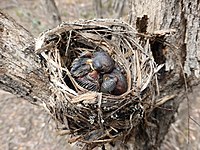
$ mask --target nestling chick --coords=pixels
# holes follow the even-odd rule
[[[115,69],[109,74],[104,74],[103,77],[103,81],[101,85],[101,92],[108,93],[115,95],[120,95],[126,92],[127,90],[127,81],[125,77],[119,70]]]
[[[109,55],[109,54],[103,51],[98,51],[100,52],[95,52],[93,57],[92,59],[92,63],[94,70],[96,70],[100,72],[102,74],[110,72],[114,69],[115,64],[113,60]]]
[[[70,71],[73,77],[80,77],[85,75],[90,72],[93,67],[92,66],[92,61],[91,56],[92,58],[92,53],[88,51],[87,51],[85,52],[84,52],[77,58],[73,61],[71,67],[72,65],[71,71]]]
[[[94,71],[89,72],[87,75],[80,77],[76,79],[75,79],[79,85],[89,90],[95,91],[99,91],[100,86],[99,85],[99,74],[98,72],[94,70]]]
[[[73,77],[78,77],[83,76],[90,72],[91,71],[90,62],[91,64],[91,59],[85,58],[77,58],[73,61],[72,66],[71,71],[70,71]]]

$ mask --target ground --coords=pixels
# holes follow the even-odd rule
[[[25,100],[17,97],[4,91],[0,91],[0,150],[41,150],[39,149],[48,150],[64,150],[69,149],[69,145],[67,142],[67,137],[63,136],[62,137],[57,135],[55,129],[55,123],[45,111],[40,108],[29,103]],[[161,147],[161,150],[166,150],[170,149],[173,150],[192,149],[196,150],[200,149],[200,126],[197,124],[200,124],[200,93],[199,91],[200,87],[196,87],[190,95],[190,106],[191,104],[190,112],[191,116],[196,122],[190,120],[190,144],[188,149],[187,141],[188,125],[187,126],[188,110],[187,101],[185,100],[183,101],[177,114],[175,123],[171,127]],[[49,17],[43,12],[43,8],[41,4],[41,0],[36,0],[32,1],[28,0],[0,0],[0,9],[14,18],[18,23],[22,25],[28,30],[36,37],[40,34],[39,33],[53,26],[49,25]],[[83,18],[91,19],[95,17],[92,4],[92,0],[89,1],[85,0],[57,0],[56,3],[59,9],[60,14],[63,21],[70,21],[78,19],[85,19]],[[109,1],[104,0],[105,3]]]

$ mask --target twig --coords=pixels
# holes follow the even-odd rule
[[[190,116],[188,117],[196,124],[200,127],[200,123],[199,123]]]
[[[165,103],[170,100],[176,97],[176,95],[168,95],[160,99],[155,102],[155,107],[157,107],[164,104]]]

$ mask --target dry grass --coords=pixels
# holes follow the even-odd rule
[[[56,136],[51,133],[55,126],[51,122],[46,125],[46,123],[49,120],[45,112],[41,111],[37,108],[33,107],[25,102],[9,94],[3,92],[1,95],[1,101],[0,105],[1,109],[0,122],[1,120],[0,137],[1,137],[0,144],[1,145],[0,149],[44,149],[65,149],[69,148],[64,138],[58,140]],[[51,27],[48,23],[48,17],[45,16],[41,7],[39,0],[32,1],[26,0],[0,0],[0,8],[11,16],[36,36],[41,32]],[[186,141],[187,143],[187,125],[186,121],[187,115],[187,110],[186,103],[183,103],[180,108],[178,115],[177,120],[170,129],[165,141],[160,149],[166,150],[171,149],[183,150],[181,149],[187,149]],[[77,1],[71,0],[57,0],[57,2],[62,19],[62,20],[66,21],[83,18],[87,19],[91,19],[94,15],[92,7],[92,1],[81,0]],[[200,131],[198,125],[191,121],[191,149],[200,149],[199,140]],[[200,120],[199,103],[199,87],[191,96],[192,104],[192,116],[196,121]],[[40,130],[44,124],[50,128],[47,130]],[[23,124],[23,128],[19,127]],[[42,140],[39,138],[42,137]]]
[[[90,149],[100,144],[102,144],[117,140],[126,140],[130,133],[133,134],[133,128],[138,125],[143,117],[143,112],[148,113],[152,111],[154,107],[157,107],[175,96],[165,97],[158,100],[155,98],[159,92],[157,78],[157,72],[161,69],[163,65],[158,65],[155,63],[151,52],[148,38],[143,38],[130,26],[126,23],[119,20],[98,19],[96,20],[79,21],[70,23],[64,23],[53,29],[42,33],[36,40],[36,53],[41,55],[45,61],[45,66],[49,73],[51,82],[53,83],[52,92],[53,93],[49,101],[44,104],[44,106],[51,115],[60,123],[64,125],[65,130],[73,136],[71,141],[75,142],[77,141],[86,143],[86,147],[90,147]],[[107,52],[125,73],[128,84],[128,89],[124,94],[117,96],[96,91],[90,91],[80,86],[72,76],[70,72],[71,62],[83,52],[87,51],[103,51]],[[66,77],[69,79],[72,85],[68,82],[64,82]],[[154,38],[154,36],[150,36],[149,38]]]

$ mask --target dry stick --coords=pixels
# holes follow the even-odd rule
[[[101,129],[103,130],[103,124],[104,122],[102,114],[103,115],[101,108],[102,102],[102,93],[99,93],[98,96],[98,111],[97,109],[98,113],[98,121]]]
[[[190,116],[189,117],[190,119],[200,127],[200,123],[199,123]]]
[[[136,85],[138,89],[141,89],[142,76],[141,73],[141,68],[139,60],[138,51],[135,52],[136,60],[136,65],[137,75],[137,79],[138,77]]]
[[[55,45],[53,42],[50,43],[42,47],[35,50],[36,55],[37,54],[41,54],[42,52],[46,52],[50,49]]]
[[[132,27],[133,23],[133,0],[128,0],[129,10],[128,17],[128,21],[129,25],[131,25]]]
[[[123,108],[125,106],[131,103],[131,101],[128,101],[128,102],[122,105],[118,108],[108,115],[105,119],[109,118],[111,116],[119,110]],[[126,101],[125,99],[124,101]]]
[[[151,48],[150,44],[146,45],[148,46],[148,51],[150,55],[151,53],[151,57],[152,61],[150,62],[154,61],[153,62],[152,66],[155,66],[153,67],[154,71],[153,72],[155,73],[153,73],[155,76],[156,87],[157,93],[157,97],[161,96],[160,95],[160,91],[158,81],[157,73],[164,65],[165,64],[157,66],[157,64],[155,63]],[[149,40],[146,41],[149,42]]]
[[[70,93],[74,95],[78,95],[76,92],[68,87],[64,86],[63,84],[58,82],[53,82],[56,83],[57,86],[60,87],[61,87]],[[48,62],[49,60],[49,64],[50,62],[54,67],[58,68],[59,66],[51,59],[49,59],[49,55],[48,57],[44,52],[40,54],[43,56]]]
[[[176,97],[176,95],[168,95],[166,96],[165,96],[157,100],[155,104],[156,107],[162,105],[167,102],[167,101],[172,99]]]
[[[87,144],[96,143],[103,143],[112,142],[112,139],[105,139],[103,140],[95,140],[90,142],[81,140],[81,142],[83,142]]]
[[[66,57],[68,55],[68,51],[71,39],[72,31],[71,29],[69,32],[69,38],[67,42],[66,50],[65,55]]]
[[[99,108],[98,112],[99,118],[99,122],[103,121],[101,117],[102,117],[101,106],[102,108],[101,104],[102,102],[101,100],[103,99],[99,99],[99,103],[98,104]],[[137,70],[141,69],[141,66],[140,61],[142,61],[138,58],[138,54],[137,56],[135,54],[134,57],[136,57],[133,61],[134,61],[136,66],[138,66],[139,69]],[[140,50],[139,52],[143,52],[142,53],[143,54],[145,55],[145,51],[144,53],[143,51],[143,48],[138,45],[136,45],[137,49],[141,49]],[[88,123],[87,122],[87,116],[86,118],[83,116],[79,116],[81,117],[81,121]],[[88,39],[88,38],[94,42],[95,42],[95,39],[97,38],[90,38],[86,36],[87,37],[83,36],[82,37],[87,39]],[[53,62],[55,63],[55,62],[59,64],[58,68],[57,66],[58,69],[62,69],[62,67],[59,65],[61,64],[58,60],[58,63],[57,61]],[[52,67],[52,71],[55,73],[56,73],[58,72],[55,72],[54,68],[54,64],[52,64],[49,66]],[[153,69],[155,67],[153,63],[151,62],[150,61],[150,65]],[[138,42],[135,42],[137,41],[131,40],[130,44],[134,44]],[[134,117],[131,114],[130,119],[131,120],[133,120]],[[59,70],[58,73],[58,76],[59,74],[61,78],[62,77],[60,73],[61,70]],[[142,74],[140,73],[140,80],[142,76],[141,76]],[[141,82],[137,84],[139,85],[143,84],[141,83]],[[151,77],[150,75],[147,79],[151,78]],[[146,59],[142,59],[143,62]],[[120,34],[122,37],[123,39],[123,35]],[[129,48],[134,51],[132,47],[132,49],[131,48]],[[82,111],[85,112],[87,113],[87,111]],[[83,35],[87,35],[89,34],[85,34]],[[60,58],[56,58],[56,60],[58,59]],[[151,73],[153,76],[153,72]],[[124,107],[123,105],[120,107]],[[77,119],[79,118],[75,118],[75,120]],[[124,104],[126,105],[129,103]],[[56,77],[57,74],[55,74]],[[130,125],[133,126],[133,125],[134,124]],[[80,30],[83,31],[85,30]],[[98,142],[100,141],[99,139]],[[152,71],[154,70],[150,70]],[[148,72],[147,70],[146,72]],[[100,125],[101,127],[101,124]]]

